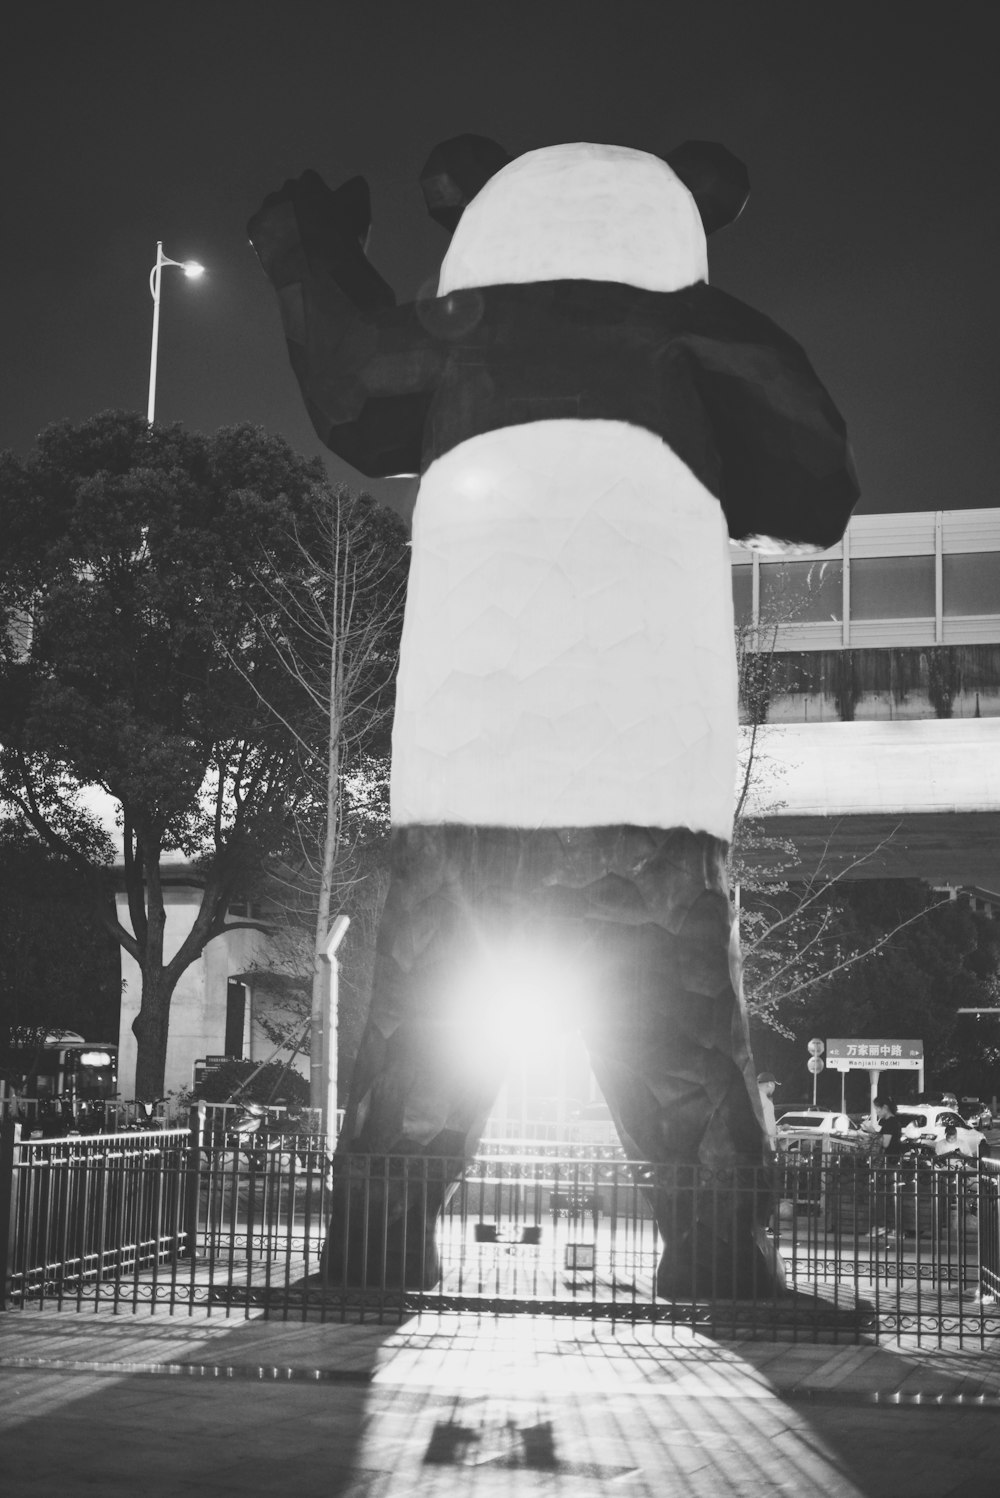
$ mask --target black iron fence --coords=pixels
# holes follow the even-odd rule
[[[0,1262],[6,1305],[165,1307],[246,1316],[400,1319],[420,1309],[674,1321],[723,1335],[858,1341],[910,1333],[922,1338],[983,1342],[1000,1331],[1000,1166],[996,1162],[872,1164],[867,1156],[815,1152],[783,1157],[772,1172],[721,1172],[630,1163],[612,1146],[575,1150],[558,1142],[487,1140],[471,1162],[391,1156],[330,1159],[317,1136],[220,1130],[201,1110],[188,1129],[18,1144],[8,1123],[0,1147]],[[748,1261],[747,1230],[757,1243],[748,1274],[730,1274],[726,1256]]]
[[[0,1119],[9,1118],[21,1124],[23,1138],[60,1138],[88,1134],[105,1134],[165,1127],[170,1124],[166,1098],[152,1104],[116,1099],[84,1099],[68,1097],[25,1097],[11,1094],[0,1098]]]
[[[38,1098],[9,1094],[0,1096],[0,1119],[9,1118],[21,1123],[22,1138],[57,1138],[187,1126],[190,1105],[179,1104],[177,1099],[162,1098],[153,1103],[119,1099],[82,1099],[62,1096]],[[251,1132],[319,1135],[321,1131],[321,1109],[233,1102],[229,1103],[200,1103],[206,1129],[210,1138],[218,1140],[233,1132]]]
[[[20,1141],[20,1126],[6,1120],[0,1133],[0,1286],[4,1304],[20,1304],[53,1296],[82,1298],[93,1284],[117,1286],[157,1271],[163,1263],[176,1262],[190,1250],[184,1192],[188,1177],[189,1133],[183,1129]]]
[[[979,1268],[980,1274],[978,1292],[984,1305],[1000,1309],[1000,1160],[985,1159],[980,1162],[977,1185],[978,1199]]]
[[[238,1142],[255,1135],[258,1145],[267,1147],[276,1140],[291,1136],[300,1139],[308,1135],[316,1149],[320,1147],[319,1138],[322,1132],[322,1109],[234,1102],[217,1103],[201,1102],[194,1109],[202,1143],[217,1146],[230,1141]]]

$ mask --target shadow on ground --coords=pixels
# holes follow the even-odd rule
[[[920,1352],[870,1347],[719,1343],[667,1328],[569,1324],[523,1318],[428,1317],[395,1326],[138,1318],[24,1313],[0,1317],[0,1433],[5,1477],[14,1491],[29,1484],[34,1498],[66,1498],[98,1488],[108,1498],[235,1494],[393,1498],[403,1494],[601,1493],[670,1498],[684,1494],[793,1495],[797,1498],[983,1498],[1000,1468],[1000,1414],[956,1399],[998,1384],[996,1353]]]

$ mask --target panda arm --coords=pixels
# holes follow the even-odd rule
[[[720,468],[719,491],[732,538],[766,537],[793,548],[823,549],[839,541],[860,492],[843,420],[800,346],[769,319],[715,288],[700,284],[681,294],[691,307],[687,330],[679,337],[710,423]]]
[[[332,192],[315,172],[307,172],[268,197],[248,225],[249,237],[278,297],[290,360],[313,424],[323,443],[364,474],[372,477],[419,471],[425,419],[443,363],[440,346],[422,325],[413,306],[397,307],[391,289],[366,258],[363,245],[370,219],[367,183],[357,177]]]

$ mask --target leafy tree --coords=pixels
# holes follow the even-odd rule
[[[254,895],[271,860],[293,847],[296,810],[311,791],[303,782],[301,744],[288,729],[298,704],[260,623],[272,615],[274,582],[304,567],[301,541],[331,501],[321,465],[299,459],[282,440],[245,425],[205,436],[148,424],[135,413],[105,412],[77,426],[64,423],[45,430],[28,458],[0,454],[0,530],[6,541],[0,581],[0,798],[76,871],[86,888],[93,918],[137,961],[142,974],[141,1006],[133,1027],[139,1043],[135,1095],[148,1098],[162,1094],[171,996],[179,977],[215,936],[249,921],[228,919],[231,902]],[[194,861],[203,881],[201,903],[178,950],[165,953],[162,859],[172,849]],[[112,847],[83,798],[95,786],[117,802],[130,924],[117,922],[106,903]],[[266,710],[261,697],[288,710]]]
[[[199,1084],[183,1095],[186,1101],[226,1102],[233,1098],[242,1104],[309,1106],[309,1086],[300,1073],[278,1061],[267,1062],[262,1067],[249,1060],[230,1059],[220,1066],[207,1070]]]
[[[20,1075],[29,1070],[34,1053],[50,1031],[72,1030],[91,1040],[112,1040],[117,1034],[120,985],[118,946],[103,929],[95,926],[79,876],[66,860],[51,852],[35,834],[13,820],[0,823],[0,1066]]]

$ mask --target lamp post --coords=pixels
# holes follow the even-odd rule
[[[328,1150],[331,1154],[336,1146],[338,1100],[337,1081],[339,997],[338,990],[339,966],[336,954],[350,924],[350,918],[342,914],[336,917],[323,944],[323,953],[328,969],[324,993],[316,983],[313,990],[310,1080],[310,1105],[321,1110],[322,1130],[326,1136]]]
[[[151,425],[154,418],[156,375],[159,328],[160,294],[161,273],[164,266],[175,266],[183,270],[185,276],[191,279],[198,279],[204,272],[204,267],[196,261],[179,262],[163,255],[162,241],[158,241],[156,260],[150,274],[150,289],[153,300],[153,315],[147,419]]]

